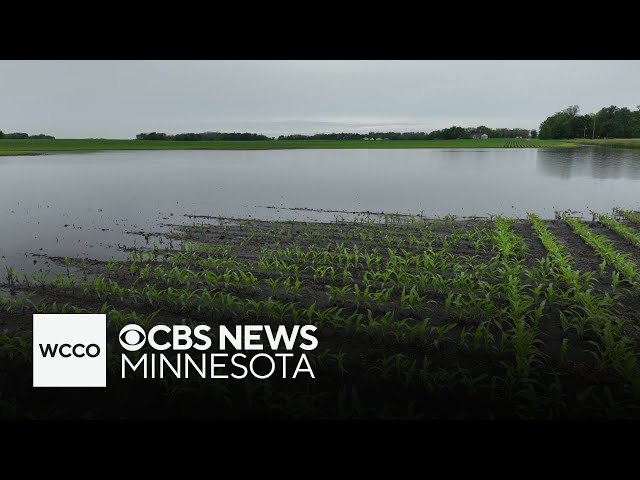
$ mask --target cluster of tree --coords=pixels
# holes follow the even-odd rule
[[[173,135],[168,135],[165,133],[150,132],[152,133],[141,133],[135,136],[137,140],[164,140],[187,141],[246,141],[271,140],[274,138],[263,135],[252,133],[227,133],[215,132],[193,133],[184,133]]]
[[[625,107],[620,108],[615,106],[606,107],[595,113],[580,115],[579,106],[573,105],[549,117],[540,124],[540,139],[596,138],[640,138],[640,105],[634,112]]]
[[[500,128],[492,129],[485,126],[481,126],[476,128],[466,130],[472,134],[472,135],[476,133],[481,134],[487,134],[491,138],[515,138],[518,136],[528,137],[529,135],[533,138],[537,138],[538,134],[537,130],[533,129],[531,130],[520,128]]]
[[[375,135],[373,132],[369,135],[362,134],[356,133],[326,133],[310,135],[295,134],[289,135],[280,135],[277,140],[360,140],[367,137]]]
[[[492,129],[485,126],[481,126],[473,128],[465,128],[457,126],[454,126],[440,130],[429,132],[369,132],[368,134],[348,133],[314,134],[316,135],[280,135],[277,140],[359,140],[367,138],[379,138],[393,140],[437,140],[460,139],[467,139],[472,138],[476,134],[480,135],[485,134],[492,138],[514,138],[518,135],[528,136],[530,132],[528,129],[517,128],[513,129],[504,128]],[[532,130],[531,135],[534,139],[537,135],[537,132]]]
[[[33,135],[29,135],[26,133],[19,133],[21,132],[13,133],[5,133],[0,130],[0,139],[55,139],[55,137],[48,135],[41,134]]]
[[[498,128],[494,129],[481,125],[481,126],[469,128],[455,127],[451,127],[446,129],[433,131],[428,134],[427,139],[461,139],[472,138],[476,135],[481,135],[485,134],[490,138],[515,138],[518,136],[528,137],[530,133],[532,138],[536,138],[537,134],[536,130],[531,130],[520,128]]]

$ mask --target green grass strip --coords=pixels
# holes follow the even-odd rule
[[[539,148],[562,147],[575,147],[575,143],[564,140],[524,140],[515,144],[513,139],[496,138],[485,140],[464,139],[454,140],[402,140],[380,141],[348,140],[280,140],[252,141],[170,141],[99,139],[0,139],[0,155],[12,155],[61,152],[78,152],[112,150],[250,150],[287,149],[394,149],[417,148],[479,148],[524,147]]]
[[[618,252],[610,241],[603,236],[594,233],[579,220],[564,215],[564,220],[576,234],[578,234],[598,255],[609,263],[628,280],[633,283],[637,280],[638,274],[637,265],[628,259],[628,257]]]
[[[597,146],[616,148],[622,148],[631,149],[640,148],[640,139],[636,138],[632,139],[580,139],[568,140],[571,142],[576,144],[599,145]]]

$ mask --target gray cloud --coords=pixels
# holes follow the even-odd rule
[[[59,138],[105,137],[110,138],[132,138],[139,132],[156,130],[171,133],[194,131],[252,131],[272,135],[340,131],[367,132],[371,130],[428,131],[453,125],[536,128],[549,115],[571,104],[579,104],[585,114],[611,104],[635,109],[640,102],[637,86],[640,81],[640,61],[475,61],[0,61],[0,130],[52,134]]]

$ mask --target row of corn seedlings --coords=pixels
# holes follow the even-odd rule
[[[629,259],[627,255],[622,254],[616,250],[614,245],[605,237],[594,233],[579,220],[565,215],[564,220],[570,227],[577,234],[602,258],[620,273],[627,280],[632,283],[636,282],[638,277],[638,267]]]
[[[557,281],[564,283],[572,294],[565,309],[560,311],[561,325],[565,331],[572,327],[583,337],[588,329],[596,334],[598,340],[587,342],[592,348],[590,352],[602,368],[610,367],[620,375],[636,396],[640,395],[640,370],[632,341],[625,333],[626,322],[611,312],[618,298],[613,294],[596,295],[590,285],[580,273],[572,268],[572,259],[536,215],[529,215],[532,226],[548,252],[548,258]],[[565,350],[567,338],[562,343]]]
[[[601,214],[595,214],[595,217],[604,225],[611,230],[627,240],[628,242],[637,247],[640,247],[640,235],[625,225],[621,223],[615,219],[609,216]]]

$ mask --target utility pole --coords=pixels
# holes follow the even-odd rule
[[[586,132],[587,126],[584,127],[583,138],[587,139],[586,138]]]
[[[595,130],[596,118],[594,114],[593,116],[593,126],[592,135],[592,139],[595,139]]]

